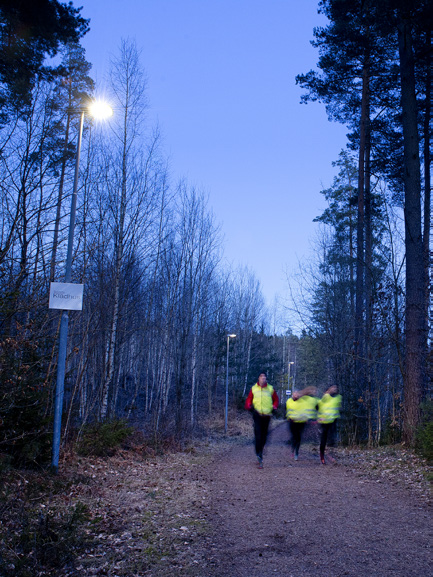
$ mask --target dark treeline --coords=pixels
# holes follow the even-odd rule
[[[340,171],[332,187],[324,192],[330,207],[318,218],[328,227],[328,236],[324,238],[317,282],[313,295],[312,319],[317,337],[322,341],[333,379],[341,386],[346,398],[347,431],[351,439],[380,440],[384,424],[399,432],[402,425],[405,442],[413,443],[420,416],[421,401],[431,394],[431,365],[426,362],[431,341],[428,334],[429,323],[431,255],[429,245],[431,222],[430,136],[431,130],[431,34],[433,13],[430,2],[421,0],[321,0],[319,10],[329,18],[329,25],[315,30],[313,45],[319,49],[318,70],[297,76],[297,82],[305,89],[304,100],[319,100],[326,104],[329,117],[348,126],[348,149],[337,162]]]
[[[123,418],[146,432],[176,435],[178,439],[200,426],[205,417],[223,416],[226,379],[227,333],[237,334],[229,343],[229,407],[238,408],[260,370],[265,369],[283,399],[287,386],[316,385],[321,391],[336,382],[344,397],[343,437],[349,442],[399,440],[401,433],[412,443],[422,401],[431,391],[427,373],[429,289],[430,176],[431,22],[427,2],[322,1],[319,8],[329,17],[329,27],[314,30],[320,70],[297,77],[308,98],[325,102],[330,117],[349,126],[349,146],[336,163],[340,173],[325,194],[330,206],[318,219],[324,226],[317,263],[302,280],[306,303],[296,302],[307,327],[300,335],[276,335],[255,274],[248,269],[230,270],[223,264],[222,237],[203,193],[184,181],[173,182],[156,128],[149,125],[147,117],[146,80],[134,42],[123,40],[106,85],[115,113],[105,126],[86,118],[81,156],[72,280],[85,286],[83,311],[70,313],[62,437],[79,433],[85,424]],[[97,93],[80,40],[89,27],[77,9],[55,2],[59,10],[50,16],[49,30],[32,8],[36,2],[20,2],[20,8],[6,2],[0,6],[0,156],[1,172],[0,293],[0,453],[33,460],[50,444],[56,374],[60,313],[48,308],[49,282],[63,280],[80,106]],[[31,32],[20,38],[23,21]]]

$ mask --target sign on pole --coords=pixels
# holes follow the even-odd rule
[[[50,290],[49,307],[50,309],[73,310],[82,310],[83,300],[83,284],[67,283],[58,283],[54,282],[50,284]]]

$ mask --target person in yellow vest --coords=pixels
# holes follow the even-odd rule
[[[261,372],[258,378],[258,382],[251,388],[245,403],[245,408],[253,413],[255,444],[255,450],[258,462],[259,468],[263,468],[263,450],[266,443],[269,425],[272,411],[278,409],[279,400],[277,394],[271,385],[267,381],[267,376],[265,372]]]
[[[291,438],[292,455],[297,462],[303,433],[306,423],[310,420],[315,420],[316,416],[316,411],[318,400],[316,397],[316,389],[313,387],[308,387],[300,391],[294,391],[292,395],[286,402],[286,417],[288,421]]]
[[[334,385],[329,387],[319,402],[318,405],[317,421],[321,427],[320,450],[320,459],[322,464],[326,465],[325,456],[325,450],[329,435],[334,426],[335,422],[340,416],[340,411],[342,400],[341,396],[338,392],[337,386]]]

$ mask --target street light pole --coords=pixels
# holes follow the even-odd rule
[[[59,334],[59,345],[54,413],[53,441],[51,469],[57,474],[58,468],[61,433],[61,423],[64,391],[65,369],[66,365],[67,347],[68,327],[69,315],[68,310],[63,310],[62,313]],[[64,282],[69,284],[71,279],[72,265],[73,244],[76,214],[78,182],[82,139],[84,120],[86,109],[84,106],[80,109],[80,116],[77,145],[73,190],[71,202],[70,224],[69,224],[67,253]],[[93,101],[88,108],[89,113],[94,117],[100,119],[110,117],[113,113],[110,106],[100,101]]]
[[[290,385],[290,371],[291,365],[295,364],[294,363],[293,361],[289,361],[288,364],[288,390],[291,390],[292,394],[294,392],[292,391]]]
[[[225,406],[225,433],[227,433],[228,425],[228,394],[229,372],[229,342],[230,338],[233,338],[237,336],[234,334],[228,334],[227,337],[227,349],[226,370],[226,385]]]
[[[54,425],[53,442],[52,461],[51,466],[53,471],[57,473],[58,469],[61,431],[61,424],[63,401],[67,346],[69,311],[63,309],[61,319],[59,337],[59,346],[55,400],[54,415]],[[79,168],[84,118],[85,111],[82,109],[80,115],[76,159],[70,218],[65,275],[65,283],[69,283],[71,279],[73,240],[76,216],[77,195]]]

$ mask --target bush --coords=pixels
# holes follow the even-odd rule
[[[379,443],[382,445],[392,445],[400,443],[402,439],[402,432],[400,424],[396,419],[392,420],[391,418],[386,421],[383,433]]]
[[[24,329],[29,327],[22,327],[15,337],[6,338],[0,342],[0,442],[1,451],[0,461],[17,467],[49,464],[52,434],[51,426],[52,422],[49,415],[50,391],[49,384],[44,381],[44,360],[37,343],[32,340]]]
[[[7,577],[27,577],[55,575],[76,575],[75,564],[78,555],[87,548],[91,541],[86,531],[86,525],[91,518],[87,506],[79,501],[69,506],[61,505],[65,498],[55,499],[56,503],[51,503],[52,495],[64,497],[68,489],[68,485],[57,477],[43,477],[39,474],[27,473],[25,483],[22,483],[22,475],[15,475],[12,471],[8,477],[4,476],[4,488],[0,495],[0,513],[2,520],[0,527],[0,575]]]
[[[433,462],[433,402],[429,401],[421,406],[421,423],[418,429],[416,437],[416,451],[430,462]]]
[[[118,447],[133,433],[133,428],[128,425],[127,421],[123,420],[112,420],[99,423],[93,423],[85,426],[82,431],[76,447],[79,455],[86,456],[99,456],[103,457],[113,455]]]

